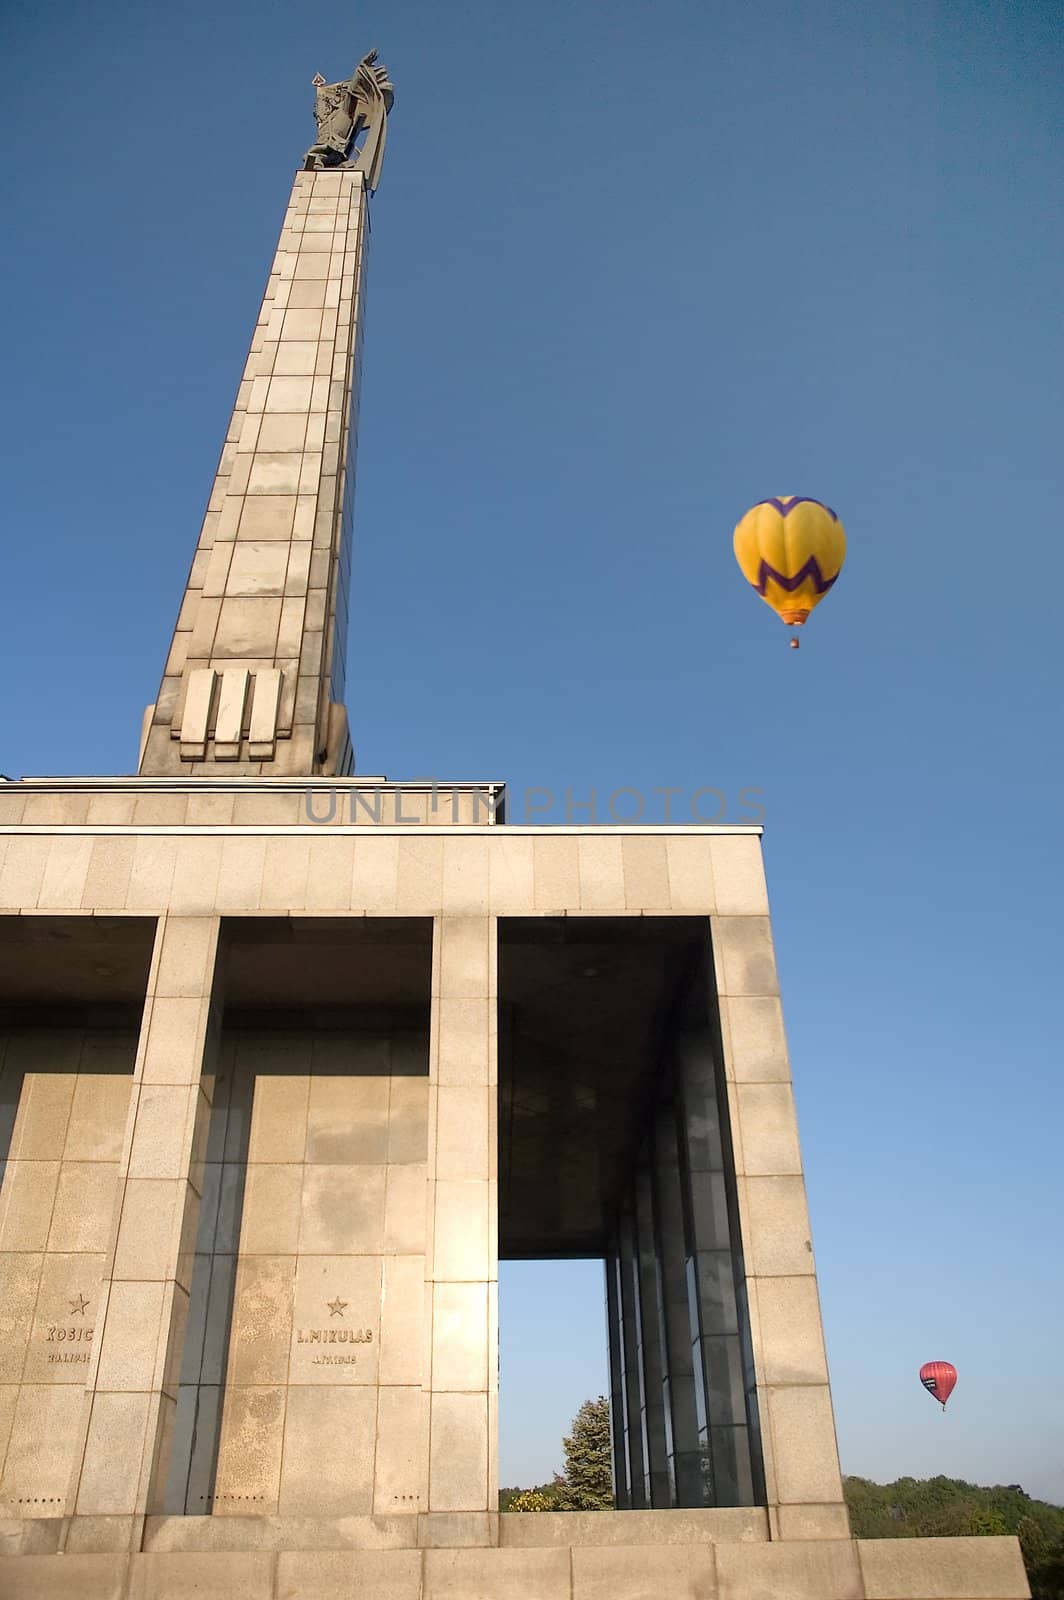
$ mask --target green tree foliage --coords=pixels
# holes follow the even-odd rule
[[[925,1480],[902,1478],[887,1486],[856,1477],[843,1480],[854,1537],[972,1536],[1010,1534],[1018,1535],[1034,1600],[1064,1600],[1064,1509],[1031,1498],[1017,1485],[984,1487],[942,1477]]]
[[[550,1512],[558,1509],[554,1496],[549,1492],[534,1489],[518,1491],[513,1495],[506,1509],[512,1512]]]
[[[573,1421],[571,1434],[563,1439],[565,1470],[560,1493],[560,1509],[572,1511],[610,1509],[614,1506],[612,1479],[609,1403],[605,1396],[584,1402]]]
[[[553,1482],[530,1489],[508,1488],[499,1491],[499,1511],[522,1512],[614,1509],[612,1480],[609,1404],[604,1396],[583,1403],[574,1419],[570,1435],[564,1438],[565,1476],[556,1476]]]
[[[562,1483],[561,1477],[556,1477],[552,1482],[536,1486],[530,1489],[515,1487],[501,1489],[499,1493],[499,1510],[505,1512],[556,1511],[560,1510],[559,1499]]]
[[[1027,1562],[1027,1571],[1032,1593],[1032,1600],[1061,1600],[1064,1595],[1064,1541],[1060,1541],[1044,1558],[1033,1563]]]

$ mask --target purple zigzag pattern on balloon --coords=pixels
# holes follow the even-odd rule
[[[769,505],[776,509],[784,519],[797,505],[808,503],[816,505],[827,512],[834,522],[838,522],[838,517],[832,508],[812,497],[797,496],[786,503],[778,498],[770,498],[758,503],[758,505]]]
[[[826,593],[835,584],[838,574],[825,580],[815,556],[811,556],[793,577],[788,577],[780,573],[763,559],[759,566],[758,582],[754,585],[760,596],[765,597],[768,581],[772,579],[787,592],[792,593],[798,589],[805,578],[811,578],[819,595]]]

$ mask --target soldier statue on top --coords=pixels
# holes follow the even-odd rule
[[[384,67],[377,64],[377,51],[372,49],[359,64],[349,80],[330,84],[318,73],[313,81],[316,92],[314,113],[318,128],[318,138],[306,154],[303,170],[319,170],[334,167],[360,168],[366,175],[367,188],[372,192],[376,189],[383,161],[387,116],[394,101],[394,88]],[[365,137],[357,150],[352,147],[364,132]]]

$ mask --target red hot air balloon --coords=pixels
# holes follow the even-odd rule
[[[921,1383],[932,1396],[941,1403],[944,1411],[947,1401],[957,1382],[957,1373],[955,1367],[949,1362],[933,1361],[923,1364],[919,1374]]]

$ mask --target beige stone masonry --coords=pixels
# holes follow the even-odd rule
[[[757,1507],[674,1510],[667,1512],[630,1510],[620,1511],[523,1514],[507,1513],[500,1515],[499,1543],[506,1546],[606,1546],[622,1548],[668,1544],[713,1544],[726,1542],[759,1543],[769,1538],[766,1510]]]
[[[655,1538],[640,1541],[514,1546],[504,1536],[502,1548],[324,1548],[300,1543],[292,1526],[287,1546],[245,1547],[237,1551],[155,1551],[133,1554],[48,1554],[0,1555],[0,1591],[11,1600],[51,1600],[56,1594],[74,1594],[92,1600],[324,1600],[558,1600],[730,1600],[1028,1600],[1029,1592],[1015,1538],[763,1543],[729,1539],[674,1539],[669,1522],[685,1513],[654,1512]]]
[[[955,1600],[958,1595],[967,1600],[1024,1600],[1029,1592],[1017,1540],[1009,1538],[982,1539],[969,1537],[945,1539],[857,1540],[866,1600],[894,1600],[895,1595],[919,1595],[922,1600]]]
[[[346,625],[342,592],[351,552],[343,508],[353,468],[368,209],[360,171],[298,173],[257,322],[157,699],[147,725],[139,770],[144,776],[225,770],[306,774],[350,771],[350,748],[338,695]]]
[[[216,1516],[347,1517],[416,1516],[425,1495],[427,1410],[423,1397],[423,1333],[428,1072],[404,1072],[413,1047],[404,1034],[339,1033],[311,1038],[276,1034],[236,1041],[235,1066],[252,1077],[253,1099],[214,1510]],[[322,1451],[322,1439],[342,1434],[343,1449]],[[281,1058],[285,1071],[257,1072]]]
[[[55,1061],[30,1075],[0,1205],[7,1328],[0,1396],[5,1506],[0,1591],[15,1598],[67,1592],[140,1600],[197,1593],[295,1600],[295,1595],[638,1600],[664,1592],[704,1600],[1021,1600],[1028,1594],[1015,1539],[856,1542],[848,1538],[790,1073],[758,838],[753,830],[472,826],[474,786],[384,788],[377,816],[366,785],[312,786],[308,823],[306,784],[210,781],[0,784],[0,913],[150,915],[160,919],[134,1073],[127,1081]],[[768,1503],[753,1510],[502,1517],[496,1512],[497,1188],[497,918],[672,916],[706,918],[712,936]],[[240,1494],[266,1462],[272,1495],[250,1516],[235,1500],[214,1516],[158,1515],[159,1466],[167,1456],[211,1084],[211,998],[221,915],[433,917],[429,1074],[274,1072],[259,1077],[249,1149],[239,1269],[219,1489]],[[28,1359],[38,1298],[72,1288],[51,1255],[98,1273],[100,1305],[85,1382],[40,1384]],[[342,1301],[378,1310],[354,1372],[318,1382],[297,1330],[314,1328],[336,1281]],[[311,351],[292,351],[284,370],[250,377],[233,457],[251,454],[264,426],[272,455],[284,455],[291,411],[269,408],[271,381],[278,406],[296,403]],[[311,291],[329,279],[277,277],[301,292],[294,345],[317,344],[330,308]],[[278,571],[264,558],[257,580],[267,601]],[[256,1436],[233,1422],[254,1403]],[[37,1511],[11,1503],[27,1493],[45,1498]],[[244,660],[214,670],[253,673]]]
[[[118,1193],[105,1273],[109,1282],[93,1342],[95,1366],[86,1385],[82,1440],[71,1475],[69,1506],[78,1516],[135,1519],[154,1508],[173,1424],[181,1344],[188,1306],[192,1252],[200,1201],[199,1172],[209,1115],[209,1080],[203,1081],[219,924],[214,916],[166,916],[159,921],[118,1176]]]
[[[51,859],[47,885],[12,870],[5,905],[27,910],[30,896],[46,895],[41,907],[72,905],[71,885],[80,878],[84,882],[98,830],[133,831],[167,829],[187,834],[194,830],[303,828],[310,835],[340,835],[348,829],[392,828],[411,833],[448,827],[479,828],[492,825],[500,818],[505,786],[499,783],[390,782],[382,778],[170,780],[156,783],[135,780],[30,780],[0,785],[0,868],[2,872],[7,829],[31,830],[24,837],[39,837],[56,829],[79,829]],[[482,877],[486,883],[488,855],[479,846]],[[96,851],[101,861],[109,853]]]
[[[768,1502],[773,1537],[794,1540],[850,1537],[839,1466],[795,1112],[759,841],[753,838],[713,838],[711,853],[716,914],[711,921],[729,1104]]]
[[[425,1292],[430,1327],[428,1361],[430,1401],[428,1513],[495,1513],[497,1506],[497,1270],[496,965],[496,924],[488,915],[439,916],[434,943],[429,1120],[429,1250]],[[441,860],[437,905],[442,897],[444,876],[450,876],[459,908],[486,905],[487,871],[479,851],[482,841],[461,839],[459,852],[447,852],[453,873],[444,875]],[[425,873],[436,870],[430,856],[417,863]]]
[[[0,1040],[4,1072],[23,1082],[0,1201],[0,1515],[23,1518],[56,1517],[66,1509],[68,1480],[77,1444],[83,1401],[106,1292],[107,1257],[131,1087],[136,1036],[74,1029],[13,1030]]]

